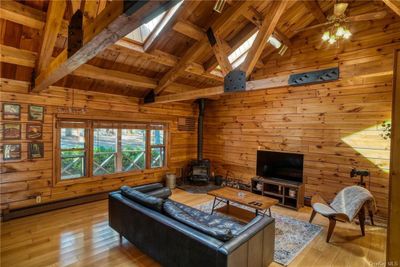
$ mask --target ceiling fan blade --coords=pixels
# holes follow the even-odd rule
[[[301,29],[295,30],[294,32],[296,33],[309,30],[318,28],[334,23],[332,22],[326,22],[324,23],[323,23],[315,25]]]
[[[340,17],[340,16],[344,15],[345,12],[348,6],[348,3],[338,3],[334,5],[334,14],[336,17]]]
[[[348,17],[346,20],[353,22],[369,20],[373,20],[380,19],[384,18],[387,14],[387,12],[385,11],[378,11],[380,12],[375,12],[369,13],[353,16]]]

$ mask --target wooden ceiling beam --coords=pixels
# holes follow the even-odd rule
[[[162,2],[148,1],[129,2],[125,1],[112,1],[95,19],[93,23],[88,24],[83,30],[83,39],[80,47],[75,51],[69,51],[69,56],[66,49],[50,64],[46,70],[42,72],[36,77],[33,92],[39,92],[49,86],[66,76],[94,57],[99,53],[144,23],[150,20],[159,14],[165,8],[177,3],[176,1],[166,1]]]
[[[396,0],[382,0],[389,8],[399,16],[400,16],[400,2]]]
[[[2,1],[0,7],[0,17],[3,19],[35,29],[39,30],[43,30],[46,23],[46,12],[42,11],[14,1]],[[67,36],[69,22],[63,19],[60,32],[63,36]]]
[[[222,71],[223,75],[225,75],[232,71],[232,66],[228,58],[228,56],[224,47],[221,39],[218,35],[213,32],[212,28],[209,28],[207,32],[208,39],[218,63]]]
[[[248,52],[245,60],[241,66],[241,69],[246,72],[247,78],[251,74],[264,49],[267,42],[268,37],[272,34],[279,20],[285,9],[288,2],[287,0],[281,1],[275,1],[271,3],[270,14],[264,18],[261,26],[252,46]]]
[[[143,76],[130,73],[107,69],[102,68],[88,64],[84,64],[72,73],[72,75],[84,77],[101,80],[119,83],[136,87],[147,88],[154,89],[157,85],[157,80]]]
[[[50,1],[48,6],[46,22],[44,29],[42,33],[42,39],[41,46],[38,58],[37,63],[36,73],[40,73],[50,62],[57,39],[58,34],[61,28],[62,23],[67,4],[66,1],[62,0],[63,1]]]
[[[206,37],[205,37],[198,41],[189,48],[180,60],[177,65],[165,74],[159,81],[159,86],[155,90],[156,95],[160,94],[168,85],[178,78],[191,62],[195,61],[208,46],[208,41]],[[214,29],[215,33],[219,34],[219,31],[222,31],[226,28],[222,28],[227,21],[232,20],[239,16],[243,8],[247,7],[248,2],[239,2],[232,6],[226,10],[220,15],[211,20],[210,26]]]
[[[0,62],[8,63],[27,67],[34,68],[36,63],[37,53],[31,51],[20,49],[13,47],[0,44]]]
[[[192,23],[188,21],[180,20],[179,20],[174,24],[173,29],[173,30],[182,34],[192,39],[199,41],[205,37],[205,30]]]
[[[97,14],[99,2],[98,0],[82,0],[84,1],[83,6],[83,25],[85,26],[93,22]]]
[[[317,0],[303,0],[302,2],[306,7],[312,14],[319,23],[323,23],[327,22],[327,19],[324,13],[319,5]]]
[[[145,52],[143,48],[139,45],[133,43],[122,39],[115,44],[109,47],[108,49],[119,52],[136,57],[140,57],[147,60],[170,67],[174,67],[179,61],[179,58],[173,55],[156,49],[150,52]],[[222,75],[217,75],[206,72],[204,67],[198,63],[193,62],[188,64],[184,71],[193,74],[212,80],[220,82],[223,82],[223,78]]]
[[[213,87],[195,90],[177,94],[173,94],[162,96],[156,96],[154,104],[168,103],[173,102],[180,101],[193,100],[201,98],[204,98],[216,96],[224,94],[224,86],[217,86]],[[284,75],[276,77],[257,80],[251,81],[246,82],[246,91],[259,90],[266,89],[283,87],[288,85],[288,81],[289,75]]]

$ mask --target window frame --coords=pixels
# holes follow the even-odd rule
[[[77,119],[58,117],[60,118],[55,118],[55,134],[53,135],[54,149],[53,155],[54,160],[53,164],[54,168],[54,177],[55,185],[59,185],[62,186],[71,184],[88,182],[93,181],[116,178],[126,176],[143,173],[152,173],[168,169],[168,151],[169,129],[168,124],[164,122],[134,121],[103,120],[91,119]],[[67,179],[61,179],[61,128],[68,128],[61,125],[68,122],[84,123],[86,125],[85,130],[85,148],[86,154],[85,158],[86,170],[85,176]],[[103,174],[93,175],[94,146],[94,128],[108,128],[106,127],[95,127],[95,122],[103,122],[121,126],[117,127],[117,155],[121,160],[117,160],[116,166],[119,171],[109,174]],[[123,171],[122,161],[122,129],[141,129],[146,130],[145,159],[145,169],[135,169],[127,171]],[[164,133],[163,139],[164,143],[164,153],[163,166],[151,168],[151,148],[156,146],[151,146],[151,130],[154,129],[153,125],[161,126]],[[136,124],[146,126],[143,128],[127,127],[123,125],[133,125]]]

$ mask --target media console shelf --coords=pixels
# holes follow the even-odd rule
[[[299,182],[288,181],[280,179],[272,178],[254,177],[251,181],[251,191],[254,193],[277,199],[280,203],[278,205],[294,209],[298,209],[304,206],[304,184]]]

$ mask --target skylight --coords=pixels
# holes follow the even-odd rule
[[[258,33],[258,31],[255,33],[241,45],[228,56],[228,59],[234,69],[241,65],[244,61],[250,48],[253,44]],[[277,49],[279,49],[280,48],[282,44],[278,39],[271,35],[268,39],[267,41],[273,46]],[[220,69],[219,65],[216,69]]]
[[[127,35],[125,36],[128,38],[139,43],[144,44],[150,35],[153,33],[157,36],[168,21],[169,21],[175,12],[176,12],[183,2],[184,1],[181,1],[169,10],[163,12],[155,18],[144,24],[143,24]]]

